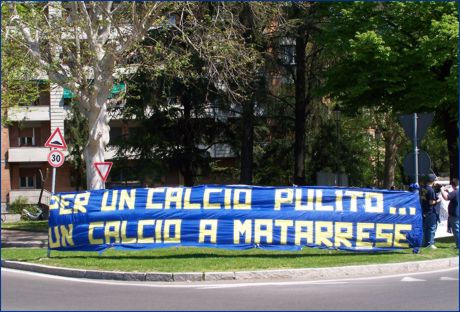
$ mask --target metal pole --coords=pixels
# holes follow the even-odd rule
[[[52,180],[52,196],[53,196],[55,192],[55,188],[56,172],[56,167],[53,167]],[[49,238],[48,236],[48,244],[47,257],[49,258],[51,254],[51,250],[49,244],[50,237]],[[49,234],[49,236],[50,236],[51,235],[51,231]]]
[[[415,179],[415,183],[419,184],[418,163],[418,154],[417,137],[417,117],[418,119],[417,113],[413,113],[413,120],[414,120],[413,124],[414,128],[412,129],[414,130],[413,132],[414,156],[414,169]]]
[[[56,167],[53,167],[52,182],[52,195],[54,195],[55,191],[55,185],[56,171]]]

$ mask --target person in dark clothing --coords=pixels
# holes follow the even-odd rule
[[[429,174],[428,176],[424,178],[424,184],[420,191],[421,207],[422,207],[423,219],[424,246],[432,249],[436,249],[434,242],[435,233],[437,228],[437,222],[438,218],[435,206],[440,201],[437,197],[435,192],[432,187],[437,177],[433,174]]]
[[[441,195],[445,200],[449,200],[448,209],[448,223],[454,235],[455,241],[457,248],[459,247],[459,215],[458,190],[458,186],[459,180],[454,178],[451,182],[452,190],[451,192],[448,192],[445,187],[441,187]]]

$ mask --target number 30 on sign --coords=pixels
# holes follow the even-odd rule
[[[61,167],[64,162],[64,156],[62,152],[58,150],[52,150],[48,155],[48,163],[53,167]]]

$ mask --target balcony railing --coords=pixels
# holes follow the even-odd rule
[[[48,162],[47,158],[50,151],[50,149],[45,147],[11,147],[8,151],[8,162],[12,163],[19,162]],[[64,155],[67,156],[68,152],[64,150]]]
[[[42,190],[38,189],[14,189],[16,190],[11,190],[9,193],[9,201],[10,203],[14,202],[17,198],[22,197],[24,197],[28,199],[28,203],[31,204],[37,204],[39,199],[40,191]],[[48,190],[44,190],[42,196],[41,203],[49,206],[49,205],[51,194]]]
[[[50,121],[50,106],[19,106],[17,107],[12,107],[8,109],[8,116],[11,121]]]

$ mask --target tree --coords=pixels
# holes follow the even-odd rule
[[[8,123],[8,109],[17,106],[27,106],[34,102],[39,97],[40,87],[40,80],[30,79],[32,73],[38,76],[38,68],[37,64],[31,56],[27,53],[27,49],[22,46],[15,38],[14,30],[8,27],[7,21],[4,17],[2,20],[2,124]],[[8,14],[7,7],[3,2],[1,6],[3,16]]]
[[[223,139],[223,124],[229,121],[229,115],[241,118],[241,140],[241,169],[240,183],[252,184],[252,158],[249,154],[253,144],[251,140],[253,113],[262,64],[259,37],[265,26],[264,22],[256,23],[254,16],[262,16],[264,11],[262,6],[255,4],[238,5],[223,3],[186,3],[174,13],[175,19],[173,23],[151,31],[144,42],[136,57],[142,60],[141,74],[132,81],[140,89],[131,93],[125,112],[125,117],[132,113],[139,117],[146,108],[151,113],[144,117],[140,116],[143,128],[154,134],[145,139],[148,143],[133,139],[130,144],[124,144],[121,153],[130,149],[136,154],[137,159],[150,159],[158,161],[165,161],[179,169],[184,177],[184,185],[194,185],[198,171],[207,170],[210,160],[208,149],[216,144],[229,143],[229,138]]]
[[[398,150],[395,116],[402,113],[434,111],[446,111],[448,117],[445,123],[447,132],[452,167],[458,169],[458,158],[452,157],[458,135],[451,125],[457,125],[458,113],[455,108],[457,101],[457,79],[456,68],[458,51],[455,38],[458,38],[457,11],[454,3],[421,3],[347,3],[330,7],[331,19],[325,27],[325,34],[324,38],[328,55],[334,62],[327,71],[325,93],[337,101],[342,109],[349,112],[356,112],[358,107],[372,107],[377,114],[382,114],[388,122],[382,129],[386,147],[385,158],[385,187],[389,186],[394,180],[395,156]],[[453,173],[451,168],[451,175],[458,175]]]
[[[306,185],[306,175],[305,171],[306,153],[305,147],[306,141],[306,119],[315,96],[314,91],[319,82],[319,73],[321,68],[324,64],[319,57],[323,47],[318,45],[317,37],[320,30],[319,24],[323,17],[320,8],[322,4],[314,3],[292,3],[285,7],[287,22],[280,24],[279,33],[280,38],[286,38],[295,40],[295,65],[286,64],[290,66],[287,70],[293,77],[295,88],[295,111],[294,109],[295,123],[294,164],[293,183],[297,185]]]
[[[9,24],[15,26],[18,35],[16,39],[21,41],[33,58],[38,61],[41,68],[45,70],[51,82],[71,90],[75,95],[81,111],[88,120],[89,133],[85,151],[85,159],[87,171],[87,186],[90,190],[103,188],[103,182],[92,168],[93,163],[104,161],[104,152],[109,140],[109,132],[107,108],[110,104],[108,100],[115,78],[114,78],[115,69],[125,65],[128,55],[143,38],[148,30],[164,18],[165,8],[172,4],[153,2],[69,2],[62,5],[54,2],[46,4],[30,4],[30,14],[26,15],[19,10],[16,3],[9,3]]]
[[[86,189],[86,166],[84,156],[84,149],[87,141],[88,133],[88,122],[84,115],[81,112],[79,108],[79,103],[72,100],[70,104],[70,108],[67,121],[65,125],[66,130],[65,135],[65,140],[72,143],[69,148],[68,162],[71,168],[71,173],[70,177],[71,184],[75,187],[78,192],[81,189]]]

